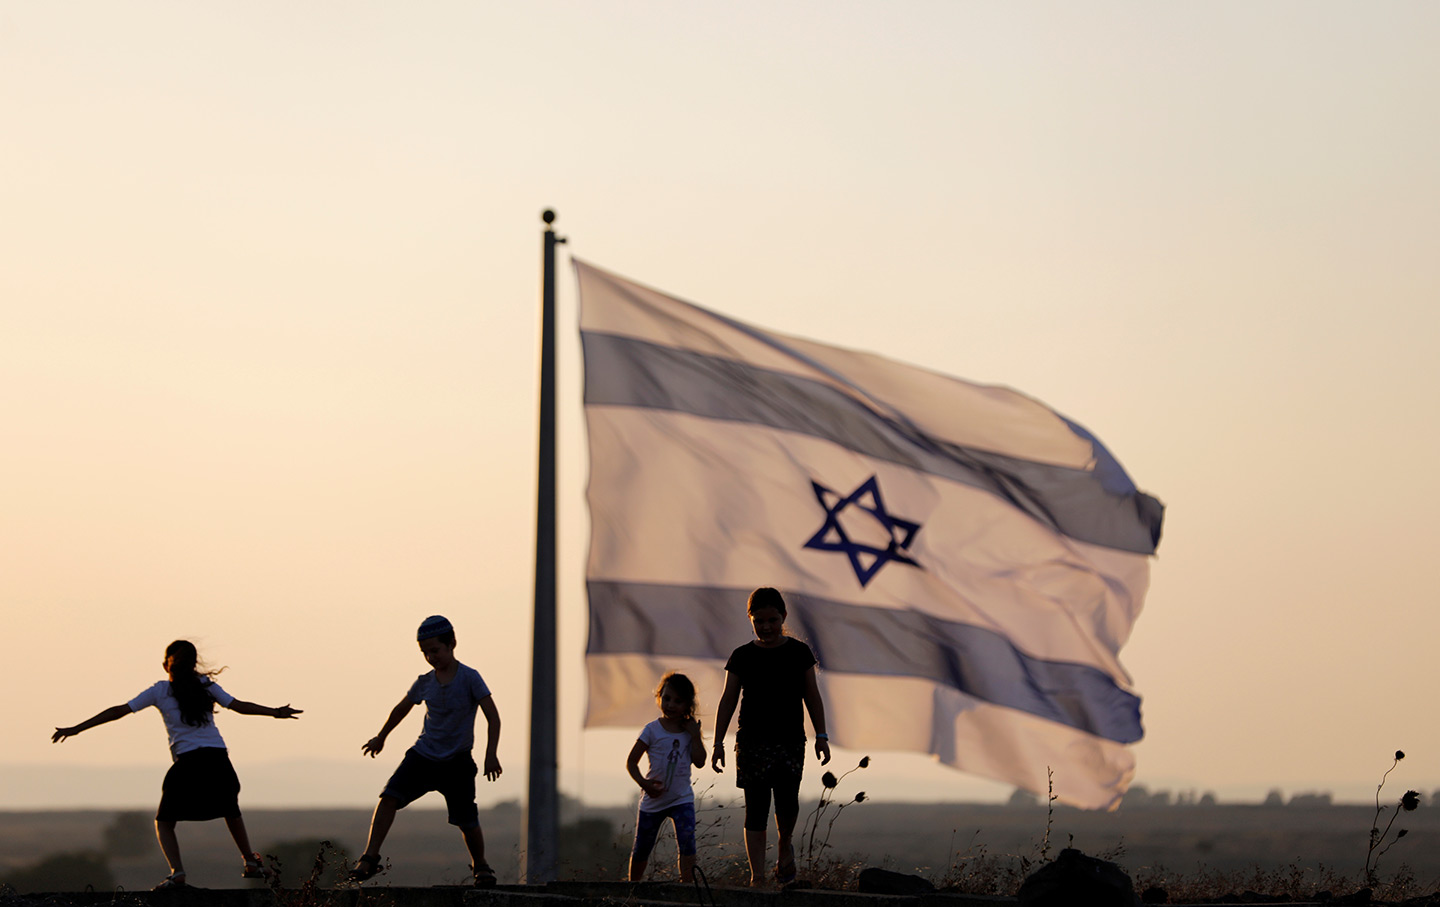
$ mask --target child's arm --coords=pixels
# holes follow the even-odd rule
[[[267,716],[279,719],[286,719],[295,718],[304,711],[294,708],[287,704],[277,708],[270,708],[246,701],[235,699],[230,704],[228,708],[241,714]]]
[[[362,745],[362,753],[369,755],[373,758],[382,751],[388,734],[405,718],[413,707],[407,695],[392,710],[380,732]]]
[[[664,782],[659,779],[650,779],[642,776],[638,768],[640,759],[649,749],[643,741],[637,739],[627,758],[627,770],[632,778],[644,792],[653,796],[658,796],[664,792]]]
[[[484,760],[484,774],[488,781],[495,781],[502,774],[502,769],[498,760],[498,747],[501,725],[500,716],[491,696],[487,696],[480,701],[479,706],[487,721],[487,742]]]
[[[705,745],[704,746],[700,720],[697,718],[692,720],[686,729],[690,732],[691,736],[690,752],[692,765],[697,768],[703,767],[707,757]]]
[[[101,724],[117,720],[132,713],[128,703],[108,708],[89,719],[77,725],[66,728],[56,728],[52,738],[52,743],[58,742]]]
[[[810,715],[812,725],[816,733],[815,752],[822,765],[828,764],[831,756],[826,729],[826,721],[823,703],[818,687],[815,668],[812,664],[807,670],[804,679],[803,701]]]
[[[725,763],[724,748],[724,738],[738,702],[741,688],[740,682],[732,672],[727,671],[725,683],[717,710],[715,727],[714,748],[711,762],[713,770],[720,773]]]

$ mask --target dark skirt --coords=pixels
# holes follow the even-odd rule
[[[240,816],[238,798],[240,782],[224,748],[203,748],[184,753],[177,757],[166,775],[162,785],[162,796],[156,815],[157,822],[199,821]]]
[[[794,743],[753,743],[737,740],[735,758],[737,787],[743,789],[753,787],[774,788],[789,784],[798,784],[802,777],[805,754],[805,740]]]

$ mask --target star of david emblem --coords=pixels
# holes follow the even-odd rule
[[[847,556],[861,586],[866,586],[882,567],[892,561],[919,567],[918,563],[905,553],[921,528],[919,524],[897,517],[885,509],[876,478],[872,476],[847,496],[842,496],[837,492],[813,480],[810,484],[825,513],[825,523],[803,546],[817,550],[843,552]]]

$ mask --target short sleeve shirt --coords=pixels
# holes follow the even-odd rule
[[[129,701],[129,706],[133,713],[152,706],[160,712],[167,731],[172,758],[197,749],[213,747],[224,748],[226,745],[215,724],[213,717],[197,728],[187,725],[183,720],[178,702],[171,691],[171,681],[162,679]],[[235,699],[216,682],[201,680],[208,692],[219,706],[228,708]]]
[[[433,670],[417,678],[407,694],[407,700],[416,705],[424,703],[426,709],[423,731],[413,747],[419,754],[433,760],[445,761],[473,750],[475,717],[480,702],[491,694],[480,674],[473,668],[457,663],[457,673],[449,683],[441,684]]]
[[[787,636],[785,642],[773,648],[766,648],[752,642],[735,649],[724,668],[738,679],[742,690],[736,738],[740,744],[788,744],[805,741],[803,718],[803,696],[806,671],[817,664],[812,651],[804,642]]]
[[[639,808],[643,812],[657,812],[678,804],[692,803],[694,799],[691,778],[691,735],[688,731],[668,732],[658,719],[646,724],[639,736],[638,740],[646,746],[649,766],[646,779],[658,779],[665,782],[665,790],[656,797],[647,792],[643,793]]]

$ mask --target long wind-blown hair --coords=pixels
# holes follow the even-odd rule
[[[200,727],[212,722],[215,702],[208,690],[212,677],[224,669],[208,670],[200,668],[196,647],[188,640],[176,640],[166,648],[165,653],[170,660],[171,692],[179,706],[182,720],[187,726]]]

